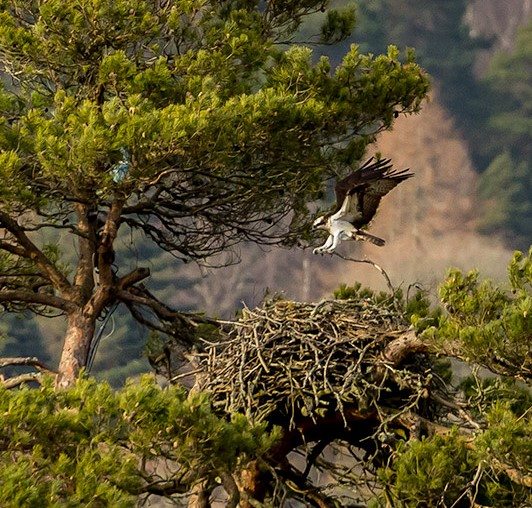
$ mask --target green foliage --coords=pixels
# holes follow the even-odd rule
[[[358,301],[362,302],[366,300],[378,305],[394,307],[398,302],[402,302],[402,294],[399,292],[393,295],[383,291],[377,292],[368,287],[364,287],[359,283],[357,282],[351,286],[347,286],[346,284],[341,284],[338,289],[333,292],[334,298],[340,300],[344,299]]]
[[[455,430],[443,435],[437,434],[419,441],[402,442],[396,452],[396,458],[392,465],[381,469],[378,476],[386,486],[386,499],[393,500],[393,506],[403,507],[436,506],[450,506],[469,507],[473,501],[489,507],[507,506],[518,507],[526,505],[530,493],[526,485],[532,478],[525,479],[530,472],[530,462],[532,458],[532,441],[529,430],[532,422],[529,415],[517,416],[503,403],[497,402],[486,414],[487,428],[473,437],[467,437]]]
[[[0,473],[2,480],[0,503],[4,506],[132,506],[137,495],[149,491],[149,483],[156,480],[150,461],[167,460],[174,464],[158,481],[175,481],[175,492],[185,492],[206,475],[234,470],[243,460],[262,455],[272,444],[278,435],[265,433],[264,426],[251,426],[244,417],[236,415],[230,423],[215,416],[205,395],[188,396],[179,388],[159,389],[148,376],[137,383],[131,383],[116,393],[107,384],[89,380],[81,380],[69,390],[55,391],[50,380],[40,389],[0,390],[0,424],[3,430],[0,440]]]
[[[479,363],[495,372],[523,379],[530,379],[532,375],[531,353],[532,319],[532,295],[530,291],[532,254],[532,247],[526,256],[517,251],[509,266],[509,273],[513,292],[504,291],[488,280],[480,281],[478,272],[474,271],[464,274],[455,268],[451,270],[439,291],[441,301],[447,313],[437,324],[423,332],[426,338],[434,341],[449,352],[467,361]]]
[[[524,295],[532,291],[532,257],[529,249],[528,256],[519,251],[515,252],[509,266],[509,278],[513,293],[514,292],[518,292]]]
[[[486,414],[487,424],[487,429],[478,436],[474,442],[475,459],[479,462],[488,464],[494,477],[486,477],[485,494],[494,507],[510,501],[512,506],[519,506],[530,500],[530,490],[526,488],[526,483],[531,487],[532,480],[530,476],[532,459],[532,439],[530,433],[532,422],[529,403],[527,414],[517,415],[509,408],[507,403],[498,401],[494,404]],[[528,482],[521,479],[529,474]]]
[[[377,305],[388,306],[395,309],[402,309],[405,320],[413,325],[418,333],[437,323],[441,314],[441,309],[437,307],[432,308],[426,291],[417,289],[413,296],[408,295],[406,297],[401,289],[397,289],[393,295],[383,291],[377,292],[356,282],[351,287],[345,284],[341,284],[338,289],[334,291],[333,295],[335,299],[344,299],[360,301],[368,300]]]
[[[407,299],[404,313],[414,327],[417,333],[420,333],[429,327],[435,325],[438,321],[441,315],[441,308],[432,306],[429,297],[428,292],[422,289],[417,289],[413,296]]]
[[[166,2],[119,0],[106,4],[98,0],[28,2],[19,0],[7,0],[0,2],[0,63],[9,84],[0,91],[0,181],[1,228],[7,230],[8,242],[0,244],[0,251],[9,253],[9,268],[25,266],[4,304],[12,310],[82,312],[94,324],[121,299],[144,325],[157,297],[146,289],[117,287],[118,280],[134,270],[120,254],[117,239],[129,234],[137,242],[151,240],[157,253],[169,252],[182,261],[200,261],[230,250],[243,241],[291,246],[310,239],[311,214],[307,205],[324,189],[327,178],[349,171],[380,131],[391,128],[397,112],[416,113],[428,91],[428,77],[408,53],[403,55],[392,45],[383,55],[363,54],[354,44],[335,70],[327,58],[316,60],[311,49],[304,46],[288,47],[278,43],[286,37],[289,41],[307,15],[326,10],[330,2],[318,0],[292,0],[284,2],[260,2],[197,0]],[[331,42],[346,36],[354,21],[353,10],[330,11],[323,36]],[[44,245],[59,236],[69,252],[67,263]],[[125,174],[116,179],[116,165],[123,164],[124,153],[128,154]],[[95,267],[103,279],[114,288],[102,288],[95,284]],[[150,324],[152,328],[169,330],[158,314]],[[104,236],[100,223],[107,216],[108,227]],[[27,231],[34,245],[22,237]],[[32,273],[38,273],[37,290]],[[140,289],[147,299],[138,299]],[[87,358],[85,351],[75,358]]]
[[[526,506],[530,500],[532,449],[530,430],[532,423],[532,399],[529,388],[515,379],[530,381],[531,376],[530,351],[532,296],[532,248],[527,255],[516,251],[509,265],[510,290],[504,290],[488,280],[480,281],[478,272],[463,273],[453,268],[440,288],[440,297],[446,313],[438,316],[429,328],[422,333],[423,340],[431,341],[437,352],[444,353],[472,364],[477,363],[503,376],[480,375],[478,367],[461,382],[459,388],[461,404],[475,422],[475,430],[465,431],[457,427],[450,432],[443,426],[428,424],[429,436],[400,443],[391,462],[380,470],[379,477],[385,486],[385,494],[376,503],[387,502],[400,507],[431,506],[446,506],[467,507],[475,503],[485,506]],[[434,365],[439,378],[449,382],[450,370],[443,365]],[[422,314],[428,306],[422,305]]]
[[[497,233],[503,237],[507,237],[512,233],[519,244],[527,244],[532,234],[531,218],[532,214],[532,201],[529,197],[532,193],[532,187],[530,175],[530,164],[525,160],[518,162],[511,156],[510,151],[506,150],[494,159],[480,178],[479,187],[479,195],[482,200],[483,214],[478,228],[482,233],[489,234]]]
[[[321,40],[325,43],[332,43],[341,41],[351,34],[356,22],[356,10],[354,5],[345,7],[342,9],[329,10],[325,20],[321,28]]]
[[[532,394],[528,390],[512,379],[504,378],[481,378],[477,375],[472,375],[464,379],[460,384],[460,388],[468,402],[469,409],[476,415],[480,415],[484,414],[499,401],[503,401],[513,413],[519,417],[525,414],[532,405]]]
[[[361,283],[356,282],[353,286],[348,286],[345,284],[341,284],[337,290],[335,290],[333,294],[336,299],[348,299],[357,300],[367,298],[372,298],[376,293],[371,289],[366,287],[362,287]]]
[[[411,441],[399,447],[397,460],[393,463],[393,469],[381,469],[381,479],[384,483],[394,485],[387,494],[393,501],[393,506],[405,507],[434,506],[450,506],[459,496],[468,483],[474,471],[472,461],[465,445],[465,439],[456,432],[446,436],[435,436],[419,441]]]
[[[326,154],[311,145],[309,135],[332,142],[353,124],[367,145],[373,138],[362,134],[356,118],[363,116],[391,126],[393,110],[397,105],[414,112],[427,91],[427,79],[411,61],[402,66],[395,51],[376,58],[351,50],[337,74],[331,77],[326,60],[312,65],[310,51],[299,46],[283,53],[272,45],[255,4],[219,7],[217,2],[178,2],[170,9],[157,9],[153,3],[122,0],[106,7],[90,0],[72,4],[53,0],[37,5],[13,2],[4,2],[0,35],[0,55],[11,73],[20,80],[19,109],[16,122],[2,125],[6,133],[2,138],[3,171],[22,187],[11,192],[11,199],[18,202],[23,187],[35,191],[36,182],[54,181],[60,190],[83,189],[85,194],[96,192],[106,199],[117,190],[108,170],[116,161],[118,150],[127,146],[132,155],[133,165],[119,189],[128,196],[141,182],[156,176],[169,164],[187,167],[217,165],[217,177],[226,177],[248,163],[257,148],[266,156],[274,154],[283,171],[269,170],[283,188],[301,184],[301,174],[287,171],[280,154],[297,152],[320,169],[306,168],[308,189],[315,192]],[[352,12],[331,12],[326,37],[335,39],[348,30],[354,20]],[[277,16],[299,12],[321,2],[287,2]],[[265,188],[260,191],[267,194],[262,205],[268,206],[280,195]],[[17,8],[33,21],[27,24],[18,22]],[[180,45],[169,55],[163,46]]]

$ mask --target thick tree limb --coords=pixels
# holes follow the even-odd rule
[[[145,279],[150,276],[150,272],[149,268],[139,267],[122,277],[118,281],[117,286],[119,290],[124,290],[137,283]]]
[[[77,229],[82,233],[78,238],[78,258],[77,265],[74,277],[74,285],[80,290],[82,303],[89,299],[94,286],[93,273],[94,257],[96,240],[94,228],[91,224],[88,217],[89,206],[80,203],[76,203],[75,208],[77,216]]]
[[[171,308],[159,300],[150,292],[146,288],[141,286],[130,287],[128,291],[119,289],[117,292],[117,298],[125,302],[147,307],[153,311],[158,318],[167,321],[174,321],[178,320],[182,323],[195,327],[199,324],[211,324],[215,326],[219,326],[218,321],[207,317],[191,313],[178,311]]]
[[[223,486],[228,496],[226,503],[226,508],[237,508],[239,504],[241,498],[239,490],[237,485],[232,475],[226,472],[222,472],[220,475],[222,480]]]
[[[36,382],[40,383],[43,375],[43,374],[39,372],[37,373],[27,373],[6,379],[0,379],[1,384],[7,389],[11,389],[21,385],[21,384],[31,382]]]
[[[175,319],[179,314],[157,300],[148,297],[141,294],[134,294],[132,291],[118,290],[117,295],[118,299],[122,300],[122,301],[144,306],[149,308],[160,318],[167,320]]]
[[[15,220],[12,219],[7,213],[0,211],[0,226],[6,228],[16,239],[24,253],[22,255],[27,258],[32,260],[36,265],[44,276],[49,279],[52,285],[58,290],[62,292],[69,292],[71,289],[71,284],[62,272],[57,269],[44,254],[29,238]]]
[[[25,254],[26,254],[25,250],[17,246],[5,241],[0,241],[0,250],[3,250],[11,254],[13,254],[20,257],[26,257]]]
[[[57,296],[22,290],[6,290],[4,291],[0,291],[0,302],[18,302],[39,305],[56,308],[65,312],[69,312],[76,309],[76,304]]]
[[[97,251],[98,259],[98,265],[100,276],[100,285],[112,287],[114,275],[111,267],[114,260],[114,252],[113,248],[118,232],[124,202],[120,200],[116,200],[111,204],[107,218],[102,232]]]
[[[308,455],[306,467],[301,477],[306,480],[310,472],[316,461],[319,456],[331,442],[334,439],[331,437],[326,437],[320,441],[319,440]]]
[[[430,351],[430,347],[429,344],[425,343],[418,337],[413,329],[406,331],[405,334],[389,343],[386,347],[381,356],[382,361],[395,366],[400,366],[408,356],[418,353],[425,353]]]
[[[39,372],[33,372],[25,373],[5,379],[0,374],[0,382],[5,388],[10,389],[19,386],[24,383],[31,382],[36,382],[40,383],[44,374],[56,374],[36,357],[6,357],[4,358],[0,358],[0,368],[11,366],[31,366],[36,368]]]

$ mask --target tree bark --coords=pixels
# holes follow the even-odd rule
[[[209,481],[205,480],[197,484],[193,487],[187,504],[187,508],[209,508],[210,504],[209,500],[210,498],[210,494]]]
[[[74,384],[81,370],[86,364],[91,343],[95,329],[95,320],[94,316],[86,314],[82,308],[68,315],[68,321],[63,348],[56,381],[56,386],[60,388],[65,388]]]

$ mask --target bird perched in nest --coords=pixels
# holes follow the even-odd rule
[[[376,213],[382,197],[397,185],[412,176],[408,168],[400,171],[392,170],[392,165],[390,159],[376,160],[372,157],[361,167],[336,183],[335,187],[336,203],[332,210],[314,221],[313,228],[318,229],[323,229],[329,232],[329,236],[323,245],[314,249],[313,254],[332,253],[337,247],[340,241],[350,239],[367,241],[382,247],[386,241],[363,230],[370,222]]]

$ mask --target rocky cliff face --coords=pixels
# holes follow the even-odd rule
[[[466,15],[466,20],[471,30],[471,35],[475,37],[484,37],[493,40],[493,46],[488,50],[480,51],[476,64],[476,69],[480,74],[484,72],[491,56],[495,52],[500,50],[509,51],[513,48],[516,32],[519,27],[529,22],[532,17],[532,0],[471,0]]]

